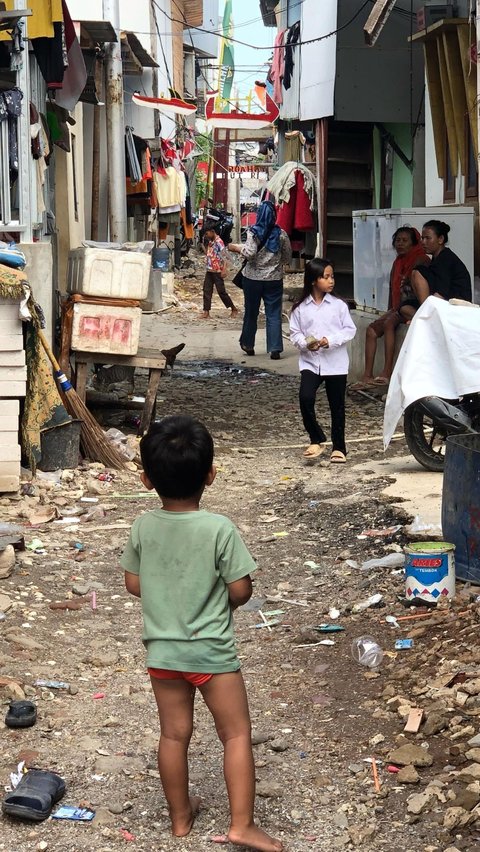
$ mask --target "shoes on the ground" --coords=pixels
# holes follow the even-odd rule
[[[248,348],[241,345],[240,348],[241,348],[243,352],[245,352],[247,356],[254,356],[255,354],[255,350],[252,348]]]
[[[280,360],[280,352],[276,351],[272,351],[270,354],[271,361],[272,360]]]
[[[303,454],[304,458],[308,459],[312,459],[317,457],[323,454],[327,445],[325,444],[312,444],[308,446],[305,450]]]
[[[346,463],[346,457],[344,453],[338,450],[334,450],[331,455],[330,460],[331,463],[342,464]]]

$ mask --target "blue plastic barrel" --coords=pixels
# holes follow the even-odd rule
[[[166,246],[160,246],[162,247],[152,248],[152,269],[159,269],[165,272],[168,272],[170,268],[170,249]]]
[[[448,437],[446,443],[446,450],[442,497],[442,528],[444,539],[455,544],[455,561],[457,578],[475,583],[480,585],[480,434],[467,434]]]

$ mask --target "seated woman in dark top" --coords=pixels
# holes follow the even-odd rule
[[[425,250],[433,259],[428,266],[420,265],[412,272],[411,285],[421,305],[431,294],[446,300],[456,298],[471,301],[472,297],[472,289],[470,275],[465,265],[456,254],[446,246],[450,229],[449,225],[439,220],[429,220],[422,228],[422,243]]]

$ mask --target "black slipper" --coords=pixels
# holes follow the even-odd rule
[[[5,720],[5,724],[11,728],[24,728],[29,727],[35,724],[37,716],[37,712],[35,704],[33,702],[26,700],[15,700],[10,702],[9,708]]]
[[[66,790],[65,781],[58,775],[52,772],[41,770],[29,770],[21,779],[16,789],[7,794],[2,804],[2,810],[4,814],[28,820],[37,821],[45,820],[50,814],[53,806],[62,798]]]

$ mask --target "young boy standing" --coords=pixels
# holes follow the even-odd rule
[[[227,262],[224,242],[217,234],[212,226],[205,231],[206,271],[203,288],[203,308],[202,319],[208,319],[210,314],[213,290],[215,286],[219,296],[225,306],[231,310],[231,317],[237,317],[238,311],[226,290],[224,280],[227,270]]]
[[[219,839],[266,852],[281,852],[283,845],[254,824],[255,777],[248,703],[234,641],[233,610],[247,602],[252,592],[251,574],[256,566],[233,523],[226,517],[201,510],[199,504],[205,487],[213,483],[216,473],[213,463],[213,439],[203,424],[188,416],[169,416],[153,426],[140,443],[143,471],[141,478],[146,488],[157,490],[162,507],[146,513],[134,521],[128,542],[121,559],[127,591],[141,599],[144,625],[143,642],[147,651],[147,665],[158,710],[161,732],[158,751],[158,766],[170,814],[173,836],[184,837],[191,831],[200,800],[189,796],[187,752],[192,733],[195,689],[199,690],[214,719],[224,750],[224,772],[230,805],[230,828],[227,836]]]

